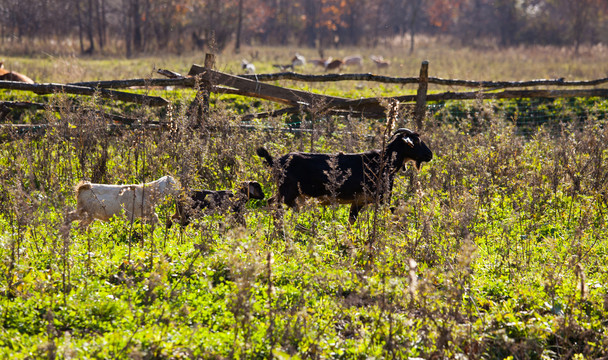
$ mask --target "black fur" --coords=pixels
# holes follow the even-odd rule
[[[250,199],[264,199],[264,194],[261,186],[258,182],[252,181],[242,183],[236,194],[229,190],[191,190],[188,194],[188,198],[177,202],[176,207],[176,211],[167,222],[167,226],[171,228],[172,220],[177,220],[183,226],[187,226],[190,222],[190,218],[196,213],[206,209],[213,210],[229,210],[238,215],[243,211],[245,203]]]
[[[360,210],[369,203],[389,201],[395,174],[408,161],[414,161],[418,169],[422,163],[432,160],[433,153],[420,138],[418,134],[408,129],[399,129],[393,135],[387,146],[384,154],[379,150],[371,150],[363,153],[351,154],[330,154],[293,152],[274,159],[263,146],[257,149],[257,154],[265,160],[268,165],[273,167],[278,188],[277,200],[281,201],[291,207],[297,206],[297,198],[302,197],[320,198],[324,204],[332,201],[351,204],[349,219],[351,223],[355,222]]]

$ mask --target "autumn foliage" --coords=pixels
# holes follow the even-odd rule
[[[529,1],[507,0],[278,0],[82,0],[51,2],[44,0],[32,0],[27,2],[0,0],[0,32],[3,44],[35,39],[50,40],[77,39],[82,53],[106,52],[117,48],[129,55],[142,52],[169,51],[180,52],[204,48],[221,51],[237,39],[236,45],[300,45],[323,48],[329,46],[372,46],[381,41],[400,36],[416,36],[420,34],[451,36],[465,44],[474,44],[490,40],[504,46],[519,44],[546,44],[572,46],[577,49],[582,44],[597,44],[608,37],[608,3],[604,0],[541,0]]]

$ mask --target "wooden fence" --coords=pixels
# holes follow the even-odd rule
[[[170,78],[138,79],[86,82],[67,84],[30,84],[7,81],[0,81],[0,89],[8,89],[34,92],[40,94],[65,93],[78,95],[93,96],[150,106],[166,106],[171,103],[164,98],[114,90],[135,87],[179,86],[196,88],[198,92],[189,111],[202,110],[197,116],[203,120],[209,108],[209,97],[211,93],[233,94],[262,99],[285,105],[283,109],[267,113],[249,114],[243,118],[277,116],[288,113],[303,112],[319,112],[336,114],[357,113],[364,117],[376,118],[385,116],[385,104],[396,101],[402,106],[409,106],[413,109],[416,126],[422,128],[428,101],[488,99],[540,98],[595,97],[608,97],[608,89],[596,87],[608,83],[608,78],[586,81],[566,81],[562,79],[543,79],[517,82],[499,81],[477,81],[442,79],[428,76],[429,62],[422,62],[419,77],[393,77],[370,74],[338,74],[308,75],[289,72],[237,76],[214,70],[215,55],[207,54],[204,66],[193,65],[186,77],[166,69],[157,72]],[[278,80],[285,80],[311,82],[364,81],[394,84],[418,84],[417,94],[389,97],[352,99],[314,93],[265,83]],[[45,104],[25,102],[0,102],[0,122],[14,109],[59,110]],[[19,134],[44,132],[49,125],[1,124],[2,129]],[[123,125],[158,126],[164,122],[142,122],[122,115],[98,113],[103,117]],[[462,92],[445,92],[428,94],[428,84],[443,86],[475,88],[477,90]],[[565,87],[569,89],[534,89],[540,86]]]

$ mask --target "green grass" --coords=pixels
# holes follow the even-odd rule
[[[192,94],[176,90],[170,119],[165,111],[161,119],[174,121],[173,132],[131,131],[105,137],[105,124],[90,114],[70,111],[61,95],[47,97],[66,109],[59,113],[43,112],[40,118],[79,126],[68,135],[59,130],[38,138],[15,138],[0,145],[0,357],[15,359],[48,358],[339,358],[456,358],[464,355],[471,359],[533,358],[596,358],[608,355],[606,292],[608,246],[606,180],[608,176],[608,136],[603,99],[546,102],[508,101],[436,104],[421,134],[435,155],[418,173],[410,167],[397,176],[390,206],[368,207],[353,226],[349,225],[347,206],[318,206],[311,200],[298,211],[274,208],[261,200],[247,206],[245,229],[227,214],[203,215],[187,228],[158,226],[152,233],[150,227],[119,218],[107,223],[96,222],[86,231],[61,229],[66,211],[76,206],[72,190],[77,181],[95,176],[107,183],[142,182],[170,173],[190,188],[230,189],[243,180],[260,180],[268,196],[275,191],[270,172],[254,154],[257,146],[265,144],[273,155],[293,151],[360,151],[380,146],[384,123],[363,119],[319,118],[313,136],[262,130],[263,126],[281,127],[286,119],[255,120],[258,130],[239,130],[237,114],[269,106],[231,97],[215,97],[213,111],[206,124],[219,131],[193,130],[185,111]],[[551,116],[551,122],[520,124],[532,116],[533,108]],[[156,206],[162,223],[174,211],[172,200]],[[120,110],[121,106],[82,99],[85,107]],[[494,66],[492,75],[474,78],[486,80],[509,78]],[[328,93],[340,95],[346,85],[323,85]],[[156,112],[132,106],[130,113],[158,117]],[[112,68],[109,60],[88,60],[83,62]],[[24,95],[4,91],[3,99]],[[127,70],[120,78],[137,77]],[[401,119],[396,126],[413,126]],[[591,78],[597,69],[587,69]]]

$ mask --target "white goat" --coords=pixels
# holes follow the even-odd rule
[[[155,225],[158,221],[158,217],[154,210],[155,204],[167,195],[176,191],[178,186],[174,178],[170,176],[163,176],[159,180],[137,185],[114,185],[98,184],[82,181],[76,186],[75,190],[77,201],[77,209],[67,214],[65,224],[67,225],[76,220],[80,220],[80,227],[84,229],[96,219],[107,221],[113,216],[120,216],[123,210],[128,220],[131,221],[135,218],[143,218]]]
[[[250,64],[247,60],[243,59],[241,63],[242,70],[243,68],[247,74],[255,74],[256,70],[255,65],[251,63]]]
[[[306,64],[306,58],[300,54],[296,52],[295,55],[292,60],[292,68],[294,68],[300,66],[305,66]]]

